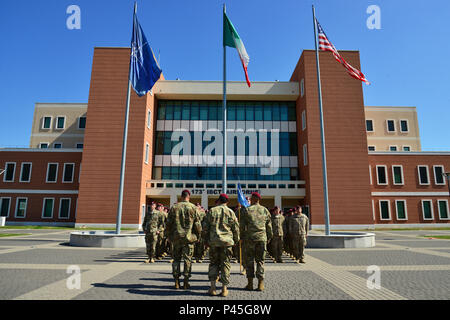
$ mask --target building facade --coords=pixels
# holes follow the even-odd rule
[[[95,48],[88,104],[36,104],[30,149],[0,149],[0,168],[5,169],[0,181],[0,214],[7,217],[7,224],[40,224],[113,227],[116,222],[130,48]],[[364,107],[362,84],[348,75],[328,52],[320,52],[323,97],[330,217],[331,228],[373,228],[379,225],[439,225],[449,223],[448,188],[443,174],[450,169],[450,152],[422,152],[416,110],[412,107]],[[263,198],[262,204],[268,207],[278,206],[285,209],[300,205],[304,206],[314,228],[324,228],[324,200],[315,51],[304,50],[288,82],[253,82],[249,89],[244,82],[227,82],[227,190],[233,207],[237,202],[237,183],[241,184],[244,193],[259,192]],[[169,206],[178,201],[182,190],[191,189],[192,200],[207,208],[213,206],[222,188],[223,137],[222,82],[166,80],[162,75],[150,94],[140,98],[132,92],[130,107],[122,220],[123,226],[136,227],[142,222],[143,214],[151,201],[157,201]],[[360,69],[359,51],[343,51],[346,61]]]

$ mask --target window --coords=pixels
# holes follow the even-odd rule
[[[302,130],[305,130],[306,128],[306,111],[305,109],[302,113]]]
[[[407,220],[407,213],[406,204],[406,200],[397,200],[395,201],[396,205],[396,212],[397,220]]]
[[[372,182],[372,169],[370,164],[369,166],[369,171],[370,185],[374,184]]]
[[[147,113],[147,128],[150,129],[151,125],[151,110],[148,110]],[[183,110],[183,116],[184,114],[184,108]],[[189,108],[185,108],[188,110],[189,110]],[[183,117],[184,119],[184,116]]]
[[[63,183],[71,183],[73,182],[74,170],[75,164],[73,163],[65,163],[64,166],[63,179]]]
[[[422,205],[423,219],[426,220],[433,220],[433,212],[432,201],[430,200],[422,200]]]
[[[387,170],[386,166],[378,166],[378,165],[376,166],[377,172],[377,184],[380,185],[386,185],[388,184],[387,177]]]
[[[65,116],[58,116],[56,120],[56,129],[64,129],[65,127]]]
[[[389,149],[391,151],[397,151],[397,146],[390,146]]]
[[[60,199],[59,214],[59,218],[66,219],[68,219],[70,216],[70,211],[71,199],[69,198],[62,198]]]
[[[76,146],[77,149],[83,149],[84,148],[84,144],[82,143],[77,143]]]
[[[395,129],[395,121],[393,120],[386,120],[387,127],[387,131],[389,132],[393,132],[397,131]]]
[[[3,180],[5,182],[14,182],[14,178],[15,174],[16,163],[11,162],[7,162],[5,165],[5,172],[2,174],[4,175]]]
[[[17,198],[16,204],[15,217],[18,218],[24,218],[26,217],[27,203],[28,198]]]
[[[44,118],[43,116],[42,125],[42,129],[51,129],[51,127],[52,117],[50,116],[45,116]]]
[[[375,146],[368,146],[368,151],[375,151],[376,150]]]
[[[53,216],[54,202],[54,198],[44,198],[43,202],[42,217],[43,218],[52,218]]]
[[[40,143],[39,146],[39,148],[43,149],[47,149],[49,145],[49,143]]]
[[[55,149],[61,149],[62,147],[62,143],[54,143],[53,146]]]
[[[47,183],[55,183],[57,180],[58,167],[58,163],[48,163],[47,173],[46,180]]]
[[[303,146],[303,160],[304,166],[307,166],[308,165],[307,150],[307,146],[305,143]]]
[[[369,132],[374,132],[373,121],[374,120],[366,120],[366,131]]]
[[[445,185],[446,183],[444,177],[444,167],[441,165],[437,165],[433,166],[433,167],[435,183],[437,185]]]
[[[380,210],[380,214],[381,220],[391,220],[390,209],[390,201],[388,200],[380,200],[379,203]]]
[[[403,133],[409,132],[409,127],[408,120],[400,120],[400,131]]]
[[[86,117],[84,116],[80,116],[82,117],[79,117],[78,125],[78,129],[85,129],[86,127]]]
[[[392,168],[393,180],[393,184],[396,185],[402,185],[404,184],[403,177],[403,167],[400,165],[393,165]]]
[[[144,160],[146,164],[148,164],[149,156],[149,145],[150,144],[146,143],[145,150],[145,160]]]
[[[304,91],[304,79],[301,79],[300,86],[301,97],[303,97],[305,92]]]
[[[10,207],[11,202],[11,198],[0,198],[0,216],[3,217],[9,217]]]
[[[449,218],[449,207],[448,200],[438,200],[439,218],[439,219],[444,220],[448,220]]]
[[[30,182],[31,178],[32,163],[22,163],[21,167],[20,180],[18,181],[23,182]]]
[[[419,182],[420,185],[429,185],[430,183],[429,179],[428,166],[418,166],[418,170]]]
[[[410,150],[411,152],[411,147],[409,146],[403,146],[403,151],[409,152]]]

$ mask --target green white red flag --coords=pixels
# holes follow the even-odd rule
[[[247,84],[250,88],[251,84],[248,76],[247,68],[249,61],[249,57],[247,53],[244,45],[240,37],[235,28],[224,11],[223,24],[223,47],[227,46],[232,47],[237,49],[240,59],[242,63],[245,74]]]

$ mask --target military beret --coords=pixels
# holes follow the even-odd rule
[[[190,191],[186,189],[187,190],[183,190],[182,193],[186,193],[190,196],[191,195]]]
[[[253,192],[251,195],[253,196],[251,197],[257,197],[255,198],[261,199],[261,195],[257,192]]]
[[[157,203],[157,205],[158,207],[163,206],[165,206],[163,204],[159,203]]]
[[[229,200],[229,197],[225,194],[223,193],[219,195],[219,198],[223,198]]]

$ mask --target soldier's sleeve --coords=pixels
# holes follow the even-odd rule
[[[230,213],[232,217],[232,220],[231,227],[233,235],[233,240],[235,244],[239,244],[238,243],[240,239],[239,232],[239,223],[236,217],[236,216],[232,210],[230,210]]]
[[[210,215],[209,211],[208,211],[203,219],[202,226],[202,238],[205,242],[207,245],[209,241],[209,233],[210,223],[209,219]]]
[[[196,230],[198,236],[200,237],[202,233],[202,227],[201,223],[200,216],[198,209],[196,207],[195,211],[195,215],[194,226]]]
[[[270,241],[272,239],[273,235],[272,225],[271,218],[269,211],[265,208],[266,214],[267,215],[266,228],[267,241]]]

